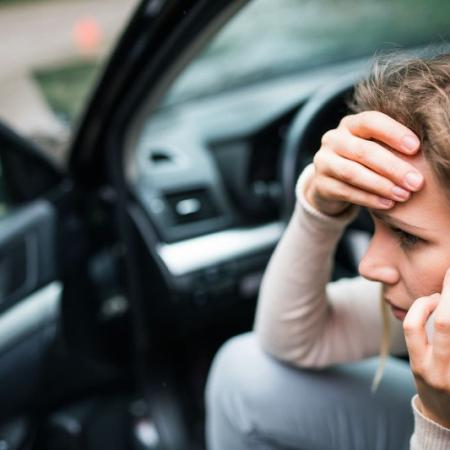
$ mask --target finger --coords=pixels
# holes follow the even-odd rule
[[[401,202],[408,200],[410,197],[410,191],[404,189],[396,185],[388,179],[380,175],[361,164],[352,160],[344,158],[335,154],[334,152],[330,151],[322,154],[321,158],[316,158],[315,162],[323,173],[343,182],[365,191],[375,194],[381,197]]]
[[[390,199],[386,199],[355,187],[331,177],[322,175],[317,177],[316,182],[316,190],[319,195],[324,198],[328,198],[336,200],[348,202],[372,209],[388,209],[394,206],[395,202]]]
[[[433,295],[419,298],[413,303],[405,317],[403,323],[403,328],[406,342],[409,354],[412,360],[418,361],[423,358],[428,350],[430,345],[426,331],[425,326],[427,320],[438,304],[440,295],[438,294],[433,294]]]
[[[356,137],[345,131],[336,131],[327,141],[326,146],[330,148],[343,157],[356,161],[392,181],[394,184],[409,190],[416,191],[422,187],[424,179],[421,173],[412,165],[396,156],[392,151],[377,143]],[[414,184],[414,176],[417,180]]]
[[[433,354],[440,356],[444,356],[450,360],[450,270],[447,270],[439,303],[436,308],[434,324],[433,347]]]
[[[355,135],[365,139],[375,139],[384,143],[396,150],[408,155],[415,154],[419,148],[420,142],[418,138],[410,129],[383,113],[376,111],[365,111],[348,117],[343,119],[342,124],[345,126]]]

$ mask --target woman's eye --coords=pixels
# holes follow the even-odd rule
[[[413,247],[418,244],[421,240],[422,239],[418,237],[404,231],[398,228],[391,228],[391,229],[397,236],[399,240],[401,248],[409,249]]]

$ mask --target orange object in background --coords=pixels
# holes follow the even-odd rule
[[[102,30],[96,19],[91,17],[87,17],[79,20],[74,24],[73,31],[73,35],[75,43],[78,49],[83,53],[89,53],[87,54],[95,53],[99,48],[101,44],[103,36]]]

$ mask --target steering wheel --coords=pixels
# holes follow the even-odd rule
[[[287,222],[292,214],[296,202],[295,193],[295,186],[299,175],[308,164],[312,162],[315,152],[319,149],[322,135],[329,129],[336,128],[341,118],[349,112],[347,102],[353,92],[353,87],[359,76],[352,75],[338,80],[317,91],[300,109],[294,118],[290,127],[282,155],[281,175],[284,204],[282,206],[283,218]],[[354,249],[354,238],[357,232],[373,233],[373,224],[369,214],[365,208],[361,208],[358,216],[346,229],[336,251],[333,279],[337,279],[346,276],[356,276],[358,272],[357,267],[358,263]]]

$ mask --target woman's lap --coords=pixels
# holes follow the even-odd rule
[[[209,375],[206,395],[207,409],[207,432],[208,446],[212,450],[269,449],[323,449],[368,450],[407,449],[413,429],[413,417],[409,401],[416,391],[407,362],[391,358],[387,361],[384,376],[376,393],[372,394],[370,390],[378,359],[374,358],[321,370],[302,370],[293,368],[278,362],[261,351],[253,334],[249,333],[229,340],[222,348],[215,359]]]

